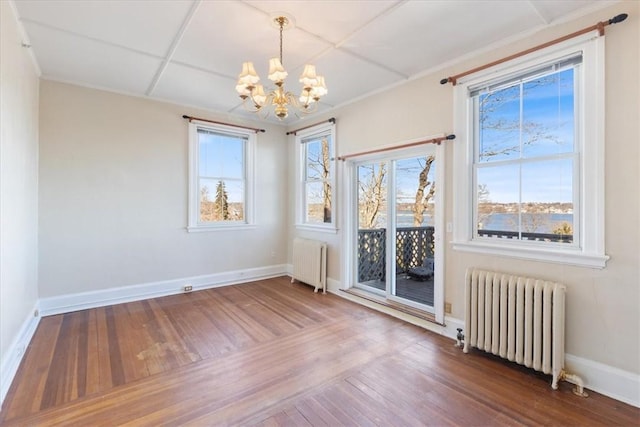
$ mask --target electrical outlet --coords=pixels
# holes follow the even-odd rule
[[[183,291],[186,292],[191,292],[193,289],[192,285],[186,285],[183,287]]]
[[[451,314],[452,310],[452,308],[451,303],[447,302],[445,302],[444,310],[446,314]]]

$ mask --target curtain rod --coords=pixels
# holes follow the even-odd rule
[[[358,153],[349,154],[342,156],[338,156],[338,160],[342,160],[343,161],[349,158],[370,154],[371,154],[410,147],[420,145],[434,143],[440,145],[442,141],[455,139],[457,137],[453,134],[451,134],[443,137],[439,137],[426,140],[409,143],[404,144],[391,147],[387,147]]]
[[[297,132],[310,128],[323,123],[328,122],[334,124],[335,124],[336,119],[332,117],[325,121],[323,121],[313,124],[297,129],[292,131],[286,132],[286,135],[290,135],[291,134],[296,135]]]
[[[628,16],[628,14],[624,13],[616,16],[606,21],[602,21],[591,26],[539,45],[500,59],[472,69],[441,80],[440,83],[443,85],[450,82],[455,86],[458,79],[477,72],[528,54],[536,51],[581,35],[597,29],[600,36],[604,36],[604,26],[618,23],[624,21]]]
[[[206,119],[184,115],[181,118],[188,119],[190,122],[194,120],[201,121],[211,123],[224,125],[243,129],[251,130],[255,132],[256,133],[261,132],[265,133],[265,129],[261,129],[244,126],[238,125]]]

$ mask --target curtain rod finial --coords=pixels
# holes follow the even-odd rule
[[[617,23],[622,22],[627,19],[628,15],[629,14],[623,13],[612,18],[607,22],[610,24],[615,24]]]
[[[449,82],[449,78],[443,78],[445,79],[441,79],[440,82],[441,85],[447,84]]]
[[[447,135],[446,138],[448,140],[452,140],[456,138],[456,135],[454,134],[449,134],[451,135]]]

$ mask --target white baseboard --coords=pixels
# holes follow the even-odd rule
[[[640,375],[619,369],[566,353],[565,363],[567,372],[577,375],[583,379],[585,388],[636,407],[640,407]],[[464,321],[453,317],[445,317],[445,325],[440,325],[426,321],[345,292],[341,292],[342,287],[339,281],[328,279],[328,291],[341,297],[358,303],[373,309],[390,315],[452,339],[456,340],[458,327],[464,329]]]
[[[286,265],[276,265],[271,266],[224,272],[156,282],[106,289],[95,291],[64,295],[40,299],[40,311],[42,316],[51,315],[116,304],[182,293],[185,285],[191,285],[193,291],[242,283],[275,277],[286,274],[287,269]]]
[[[338,281],[330,278],[327,278],[327,291],[336,294],[341,288],[341,282]]]
[[[586,359],[570,354],[565,354],[565,368],[568,373],[575,374],[583,379],[585,388],[591,390],[628,404],[640,408],[640,375],[609,366],[601,363]]]
[[[38,301],[28,314],[21,327],[19,332],[10,345],[4,356],[0,362],[0,410],[21,362],[23,357],[40,321],[40,315],[33,315],[39,311]]]

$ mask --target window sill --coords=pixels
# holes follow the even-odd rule
[[[189,226],[185,229],[190,233],[197,232],[210,232],[227,231],[246,230],[257,229],[256,225],[250,224],[230,224],[226,225],[218,225],[206,226],[202,225],[196,226]]]
[[[332,226],[315,225],[309,224],[296,224],[296,229],[301,230],[320,232],[326,233],[337,234],[338,230],[336,227]]]
[[[567,250],[519,246],[514,245],[510,246],[494,244],[489,242],[463,241],[465,242],[452,242],[454,250],[466,252],[480,253],[486,255],[494,255],[513,258],[543,262],[547,262],[599,269],[605,268],[609,256],[596,254],[588,254],[575,250]]]

